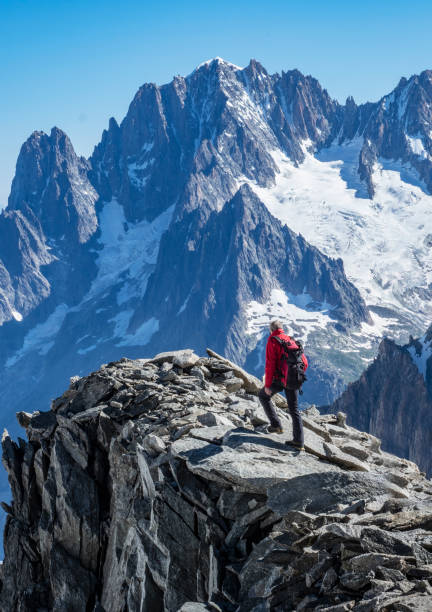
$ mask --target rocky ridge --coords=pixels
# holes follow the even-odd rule
[[[7,209],[0,214],[0,273],[3,281],[0,293],[0,325],[9,320],[20,322],[32,312],[42,302],[55,293],[55,305],[64,300],[73,301],[76,294],[88,288],[88,277],[93,271],[93,258],[85,247],[98,227],[95,205],[98,195],[88,179],[90,163],[76,154],[69,138],[62,130],[54,127],[49,135],[36,130],[23,145],[18,158]],[[75,290],[64,282],[73,275],[75,282]]]
[[[413,339],[402,347],[386,337],[380,344],[377,357],[368,367],[359,379],[349,385],[339,398],[330,406],[322,407],[322,411],[336,414],[339,410],[346,413],[350,424],[364,431],[368,431],[381,438],[383,449],[416,462],[429,476],[432,472],[432,459],[430,451],[430,434],[432,423],[432,325],[421,338]]]
[[[3,457],[13,494],[12,505],[2,504],[8,515],[4,536],[5,559],[1,569],[1,609],[27,611],[161,611],[202,612],[206,610],[239,611],[346,611],[430,610],[432,606],[432,485],[413,463],[381,451],[379,439],[348,426],[343,414],[325,416],[312,408],[304,415],[306,453],[298,453],[283,443],[292,436],[290,420],[283,414],[284,399],[276,398],[286,432],[280,436],[266,434],[266,421],[256,395],[262,383],[239,367],[209,350],[206,358],[187,350],[160,354],[151,359],[113,361],[85,378],[74,377],[68,390],[53,402],[49,412],[17,413],[29,441],[13,442],[6,431],[2,437]]]

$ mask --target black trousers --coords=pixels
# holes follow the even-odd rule
[[[304,441],[303,425],[300,413],[298,407],[298,390],[284,389],[286,397],[289,411],[292,419],[293,427],[293,440],[303,445]],[[272,385],[270,389],[272,393],[270,397],[265,391],[265,387],[262,388],[258,396],[268,419],[272,427],[282,427],[279,417],[277,415],[274,405],[271,399],[273,395],[281,390],[279,387]]]

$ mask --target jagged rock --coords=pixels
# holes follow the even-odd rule
[[[22,427],[26,428],[28,427],[30,423],[32,418],[32,414],[27,412],[26,412],[21,411],[17,413],[17,419],[19,423]]]
[[[366,460],[369,456],[368,452],[365,448],[360,445],[353,442],[342,444],[340,448],[345,454],[350,454],[362,461]]]
[[[144,440],[144,448],[149,451],[158,454],[163,453],[166,449],[166,445],[164,441],[158,436],[153,434],[148,434]]]
[[[233,377],[226,381],[225,385],[228,391],[231,392],[235,392],[241,389],[243,385],[243,381],[239,378],[235,377]]]
[[[357,381],[353,382],[335,402],[324,410],[336,413],[341,410],[347,413],[349,423],[362,430],[370,432],[380,437],[385,450],[414,461],[430,475],[432,471],[429,432],[432,409],[432,367],[425,367],[428,359],[431,363],[429,344],[432,339],[426,332],[418,349],[414,340],[403,347],[386,338],[380,344],[377,357]],[[371,450],[377,451],[376,442],[371,439]],[[420,366],[420,354],[425,363],[423,372]],[[402,370],[405,374],[403,378],[399,375]],[[393,427],[388,427],[388,423],[394,423]]]
[[[334,462],[351,469],[362,471],[368,471],[370,470],[369,466],[365,463],[356,459],[356,458],[345,453],[340,451],[337,447],[331,444],[325,442],[323,445],[327,457]]]
[[[253,394],[257,394],[262,387],[261,381],[238,366],[231,361],[219,355],[214,351],[208,348],[207,347],[207,352],[210,357],[216,358],[219,362],[224,364],[228,366],[235,374],[238,378],[242,380],[245,388],[246,392]]]
[[[414,465],[371,448],[369,436],[310,411],[305,432],[305,453],[299,453],[285,444],[293,433],[282,396],[277,402],[284,428],[283,435],[269,435],[257,422],[257,393],[260,387],[246,372],[225,360],[199,358],[193,366],[179,367],[171,353],[150,362],[121,360],[75,382],[48,412],[21,416],[29,441],[14,442],[5,430],[2,441],[4,463],[9,475],[13,501],[3,505],[8,514],[4,537],[5,559],[1,569],[0,602],[1,610],[94,610],[98,612],[219,610],[226,612],[257,610],[333,610],[429,609],[432,587],[432,490]],[[235,396],[230,386],[234,372],[246,389]],[[369,470],[357,470],[361,463]]]
[[[353,609],[355,605],[355,600],[351,600],[334,606],[319,607],[320,612],[346,612]]]
[[[353,557],[345,563],[346,567],[354,571],[367,571],[374,570],[379,566],[388,567],[394,569],[405,570],[410,562],[415,563],[414,557],[406,557],[398,555],[382,553],[371,552]]]
[[[354,572],[348,572],[341,575],[339,579],[342,586],[346,588],[354,591],[358,591],[362,589],[370,583],[375,574],[371,571],[367,573],[356,571]]]

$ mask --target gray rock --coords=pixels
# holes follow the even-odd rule
[[[158,373],[177,370],[176,379],[162,384],[142,375],[143,363],[128,360],[112,364],[78,381],[45,413],[22,417],[29,440],[14,442],[6,431],[2,440],[4,465],[7,470],[14,501],[2,504],[8,515],[4,536],[5,559],[1,568],[0,607],[6,609],[106,610],[114,612],[139,609],[172,612],[188,609],[221,610],[376,610],[391,606],[406,610],[429,605],[432,570],[432,515],[426,479],[408,464],[383,453],[383,462],[368,461],[369,473],[351,469],[358,458],[341,450],[337,444],[368,444],[368,439],[354,429],[315,421],[305,431],[306,453],[299,453],[284,444],[292,435],[291,419],[279,408],[284,428],[283,435],[268,435],[247,427],[236,427],[232,421],[247,417],[247,406],[257,407],[256,398],[241,392],[238,402],[222,381],[207,391],[196,385],[202,379],[164,360]],[[234,367],[214,357],[206,362],[211,376],[224,376]],[[199,421],[225,423],[207,427]],[[398,484],[406,483],[402,498]]]
[[[352,455],[361,461],[367,460],[370,456],[370,451],[367,450],[362,446],[353,442],[342,444],[340,448],[343,453]],[[399,483],[394,483],[397,484]]]
[[[240,390],[243,386],[243,382],[240,378],[236,377],[235,377],[228,379],[224,384],[224,385],[228,391],[232,393]]]
[[[325,442],[323,444],[327,457],[333,462],[343,466],[350,469],[366,472],[370,470],[369,465],[357,459],[353,456],[351,454],[349,455],[341,451],[335,446],[329,443]]]
[[[221,444],[223,439],[225,435],[229,430],[233,428],[232,424],[228,425],[220,425],[208,427],[204,427],[196,428],[190,430],[190,435],[194,438],[212,443]]]
[[[208,411],[201,414],[196,419],[203,425],[207,427],[221,426],[228,427],[234,427],[232,421],[226,416],[212,412]]]
[[[177,366],[182,369],[191,368],[198,362],[199,356],[195,354],[192,349],[185,349],[183,350],[174,351],[168,352],[158,353],[155,357],[151,359],[149,363],[160,364],[164,362],[170,363]]]
[[[352,572],[347,572],[341,575],[339,578],[341,585],[346,588],[354,591],[358,591],[369,585],[371,581],[375,574],[371,570],[367,573],[358,571]]]
[[[166,445],[164,441],[158,436],[153,434],[148,434],[145,438],[143,444],[145,449],[154,453],[159,454],[166,451]]]
[[[193,602],[187,602],[180,607],[177,612],[207,612],[212,611],[216,612],[221,609],[217,605],[213,604],[208,605],[203,603]]]
[[[188,467],[192,472],[212,480],[229,485],[234,485],[240,490],[247,492],[266,493],[269,488],[278,483],[282,486],[286,481],[309,474],[337,470],[338,468],[320,463],[315,457],[308,455],[300,463],[295,453],[289,451],[283,443],[261,434],[257,434],[249,430],[239,428],[228,432],[224,437],[222,447],[208,444],[202,441],[188,439],[175,442],[170,450],[174,455],[187,461]],[[275,473],[274,465],[279,466]]]
[[[354,557],[346,562],[346,566],[353,571],[367,572],[371,570],[373,571],[380,566],[388,567],[392,569],[403,570],[408,567],[409,563],[413,563],[414,559],[411,557],[406,557],[399,555],[371,552]]]

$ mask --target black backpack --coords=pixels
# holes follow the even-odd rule
[[[272,337],[282,346],[283,350],[281,358],[282,361],[286,361],[288,365],[287,381],[286,388],[290,390],[299,390],[300,395],[303,393],[301,388],[303,384],[307,379],[305,373],[305,369],[302,357],[304,353],[301,342],[292,338],[291,340],[299,347],[296,349],[290,348],[291,345],[286,341],[277,336]],[[282,377],[281,367],[279,367],[275,378],[281,381]]]

